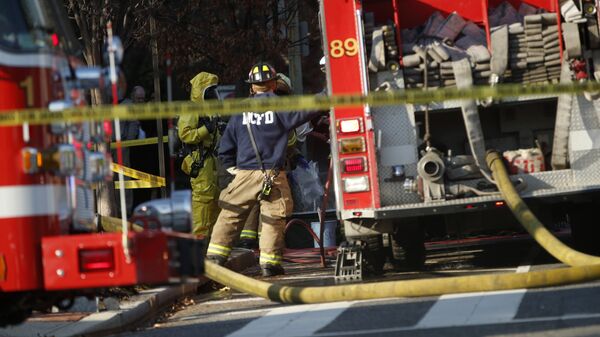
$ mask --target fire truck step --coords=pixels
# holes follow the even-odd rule
[[[334,278],[336,283],[360,282],[363,278],[363,257],[362,255],[365,244],[361,241],[355,241],[351,242],[344,242],[338,247],[338,251],[335,268],[335,274]]]

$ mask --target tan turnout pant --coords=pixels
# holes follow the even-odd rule
[[[284,234],[286,217],[291,215],[293,207],[291,194],[285,172],[280,172],[275,179],[269,200],[258,200],[264,180],[261,170],[239,170],[234,179],[220,195],[219,202],[221,210],[213,230],[207,254],[228,257],[232,247],[237,241],[252,208],[259,202],[260,210],[261,234],[259,244],[261,252],[260,264],[280,264],[282,259],[285,246]]]
[[[259,236],[260,230],[260,204],[258,203],[253,207],[252,207],[250,211],[246,221],[241,232],[240,239],[244,239],[257,240]]]

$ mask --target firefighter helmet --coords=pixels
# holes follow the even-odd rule
[[[264,62],[260,62],[254,65],[253,65],[248,75],[247,83],[253,84],[258,83],[262,83],[277,79],[278,77],[277,73],[273,66]]]

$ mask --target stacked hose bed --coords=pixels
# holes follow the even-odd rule
[[[494,50],[493,53],[508,53],[508,60],[506,70],[503,75],[503,82],[508,82],[530,84],[537,84],[558,83],[560,75],[560,54],[558,22],[556,13],[547,13],[542,9],[535,8],[523,2],[517,11],[509,2],[504,2],[497,7],[490,10],[489,20],[492,32],[508,26],[508,44],[500,48],[508,50]]]
[[[530,84],[558,83],[560,75],[561,55],[559,43],[561,37],[556,13],[547,13],[542,9],[523,3],[517,9],[506,1],[488,11],[488,20],[491,28],[492,46],[488,48],[485,28],[465,19],[455,11],[445,16],[438,11],[434,12],[423,25],[413,28],[401,29],[403,75],[405,88],[435,88],[456,86],[456,79],[452,63],[466,58],[470,62],[474,85],[483,85],[497,81],[508,82]],[[388,70],[395,71],[399,68],[394,24],[374,27],[372,16],[367,27],[367,43],[369,58],[369,71],[376,72]],[[497,44],[498,36],[503,43]],[[489,50],[493,49],[493,56]]]
[[[456,12],[452,13],[445,17],[439,12],[434,12],[425,23],[421,26],[410,29],[402,29],[402,52],[404,56],[402,60],[405,85],[406,88],[421,88],[425,87],[432,88],[456,86],[456,80],[453,69],[452,62],[467,58],[471,65],[474,84],[486,84],[490,75],[490,54],[487,48],[487,40],[485,30],[476,24],[463,18]]]

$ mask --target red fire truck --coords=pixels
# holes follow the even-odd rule
[[[193,245],[172,242],[162,230],[151,230],[135,233],[98,233],[95,206],[94,184],[111,178],[110,153],[97,150],[100,144],[111,140],[105,123],[72,123],[62,121],[47,125],[27,124],[0,128],[1,151],[3,159],[0,164],[0,226],[2,230],[0,237],[0,325],[17,323],[28,317],[32,310],[46,310],[52,306],[67,302],[77,295],[94,295],[96,290],[113,286],[166,283],[171,276],[178,275],[183,265],[173,260],[177,258],[177,248],[190,249]],[[87,89],[101,87],[107,70],[96,67],[82,67],[76,57],[77,41],[72,34],[62,1],[22,0],[7,0],[0,3],[0,111],[30,108],[42,108],[58,109],[85,104],[84,93]],[[200,269],[187,269],[187,275],[197,275]],[[187,267],[201,266],[196,260]]]
[[[348,242],[340,249],[335,274],[340,280],[360,278],[362,261],[372,270],[380,272],[386,259],[406,263],[413,268],[423,267],[425,259],[425,238],[452,238],[458,232],[486,233],[516,222],[505,206],[490,177],[485,160],[485,149],[495,149],[503,153],[516,185],[541,220],[550,226],[570,225],[574,243],[583,247],[598,239],[598,230],[584,219],[592,217],[600,188],[600,143],[598,137],[600,127],[594,94],[523,97],[517,94],[511,99],[478,101],[436,102],[425,105],[403,105],[379,107],[333,108],[332,115],[331,144],[338,215]],[[404,90],[411,88],[430,90],[434,98],[436,88],[513,83],[536,85],[583,80],[598,80],[600,42],[596,1],[578,0],[561,2],[554,0],[349,0],[320,0],[320,20],[329,94],[365,94],[377,90]]]

